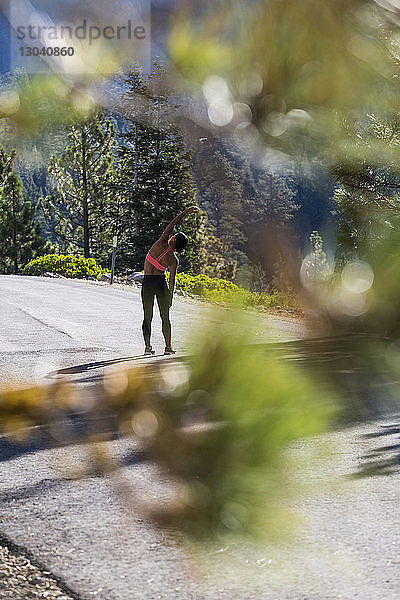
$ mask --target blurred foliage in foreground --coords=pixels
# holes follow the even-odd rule
[[[399,37],[400,9],[397,1],[333,0],[329,2],[286,0],[255,0],[245,5],[234,0],[223,0],[216,11],[214,3],[203,3],[201,10],[190,0],[181,4],[171,24],[169,40],[170,54],[176,70],[176,80],[185,89],[190,86],[203,112],[191,115],[193,132],[197,132],[199,125],[216,135],[233,139],[266,164],[286,164],[294,158],[299,168],[317,158],[327,168],[336,188],[334,196],[338,233],[336,280],[345,264],[355,261],[375,262],[377,248],[384,242],[388,254],[393,255],[395,241],[391,233],[398,225],[400,180],[399,173]],[[316,310],[327,317],[327,329],[334,332],[332,324],[341,322],[330,314],[357,313],[351,299],[341,300],[335,312],[332,308],[336,295],[329,286],[325,288],[326,298],[309,289],[306,304],[313,307],[323,302]],[[258,247],[260,261],[267,271],[267,261],[272,251],[266,230],[263,241],[267,251],[262,255],[262,243]],[[287,239],[285,259],[287,263],[296,258],[292,243]],[[349,329],[353,327],[351,315],[347,314],[345,320]],[[356,329],[364,321],[356,317]]]
[[[217,11],[214,4],[205,3],[200,11],[194,3],[185,1],[172,22],[169,41],[170,54],[177,71],[184,81],[202,85],[211,123],[220,128],[233,127],[242,138],[261,136],[268,145],[287,152],[302,153],[337,144],[340,140],[341,116],[372,110],[398,110],[397,80],[398,72],[398,23],[399,11],[396,3],[355,0],[333,0],[329,2],[310,0],[300,3],[295,0],[258,0],[245,4],[232,0],[219,2]]]
[[[279,361],[271,349],[266,356],[245,347],[243,333],[239,338],[213,330],[200,348],[198,357],[187,364],[159,364],[153,379],[143,367],[105,380],[95,408],[86,411],[73,389],[63,387],[3,391],[0,405],[1,425],[7,435],[17,437],[29,433],[28,427],[35,424],[46,426],[56,439],[72,440],[57,427],[71,411],[85,416],[88,422],[88,439],[93,442],[106,439],[96,428],[100,420],[111,422],[121,433],[141,439],[150,457],[168,472],[176,486],[170,501],[156,506],[142,505],[143,513],[163,524],[172,524],[197,538],[268,534],[277,520],[277,505],[283,508],[290,493],[287,447],[296,440],[325,431],[336,409],[323,384],[315,385],[308,376]],[[208,121],[205,125],[213,131],[228,131],[268,161],[284,152],[296,155],[324,153],[333,165],[349,157],[352,176],[361,133],[349,136],[345,116],[359,124],[372,104],[380,114],[398,112],[398,11],[393,3],[382,3],[338,0],[330,1],[262,0],[249,4],[224,2],[194,19],[187,2],[171,28],[170,53],[185,82],[202,88]],[[365,393],[378,393],[377,381],[363,379],[368,371],[386,384],[399,363],[398,337],[400,318],[400,242],[396,220],[390,222],[371,256],[354,256],[342,269],[325,269],[321,239],[314,235],[313,256],[302,269],[303,285],[313,324],[318,320],[324,333],[362,333],[351,341],[343,358],[345,365],[339,376],[350,370],[354,360],[365,367],[356,373],[358,398],[365,403]],[[50,78],[42,96],[34,81],[17,96],[8,95],[8,116],[21,129],[30,132],[60,119],[63,106],[75,111],[77,90],[57,86]],[[382,135],[366,136],[364,161],[375,166],[381,147],[386,151],[381,162],[397,156],[397,140],[390,133],[382,146]],[[113,463],[106,446],[94,446],[93,454],[104,469],[112,471]],[[364,334],[379,334],[371,352],[366,347]],[[46,94],[57,107],[55,114],[40,102]],[[87,113],[93,102],[85,95],[79,117]],[[369,194],[370,206],[376,205],[377,196]],[[34,101],[28,106],[25,93]],[[339,176],[347,178],[343,168]]]
[[[299,491],[291,488],[291,460],[287,451],[292,442],[323,432],[328,428],[336,410],[331,397],[325,392],[317,389],[310,378],[285,362],[280,362],[272,349],[267,351],[251,350],[243,344],[243,331],[234,333],[221,323],[221,330],[214,329],[211,337],[202,335],[198,356],[184,362],[159,361],[149,368],[144,365],[128,371],[116,371],[106,378],[99,389],[95,406],[88,408],[84,398],[80,399],[75,390],[63,384],[21,390],[3,389],[0,398],[0,421],[2,431],[11,439],[21,440],[32,434],[31,425],[42,425],[55,440],[75,443],[67,424],[72,414],[87,422],[87,441],[91,442],[92,455],[101,469],[112,474],[115,464],[106,444],[97,444],[111,438],[114,431],[140,441],[146,454],[169,476],[173,489],[169,499],[163,498],[151,506],[136,497],[134,490],[121,483],[120,490],[135,508],[139,507],[152,521],[187,533],[191,539],[213,542],[239,535],[259,538],[272,533],[285,522],[288,496]],[[104,423],[111,434],[104,434]]]
[[[94,109],[95,103],[88,84],[70,82],[61,75],[58,75],[51,73],[30,76],[25,73],[17,73],[7,86],[3,84],[3,89],[0,95],[0,110],[1,126],[4,131],[8,128],[15,129],[20,133],[27,135],[35,135],[44,129],[71,121],[78,121],[87,117]]]
[[[338,267],[335,271],[327,267],[325,272],[320,268],[321,276],[311,275],[303,270],[302,275],[304,287],[313,293],[307,299],[322,316],[322,321],[330,333],[362,333],[381,337],[397,347],[400,328],[400,236],[399,221],[395,219],[393,229],[389,229],[383,239],[376,242],[372,252],[350,260],[342,267]]]
[[[300,274],[303,286],[303,304],[309,307],[310,323],[314,333],[331,336],[330,350],[342,356],[341,366],[335,383],[345,399],[345,389],[350,387],[359,407],[357,411],[362,419],[380,415],[387,411],[397,411],[400,400],[400,389],[398,385],[398,369],[400,362],[399,334],[400,330],[400,226],[398,218],[392,220],[391,226],[387,226],[381,237],[376,239],[369,249],[352,255],[343,263],[334,265],[328,261],[322,247],[322,239],[316,235],[313,250],[305,260]],[[354,412],[354,406],[350,404],[347,413]],[[331,370],[327,364],[326,373],[331,376]]]
[[[335,194],[336,212],[338,216],[338,244],[341,254],[348,256],[368,257],[390,233],[392,229],[397,229],[400,212],[400,172],[399,168],[400,150],[400,112],[379,118],[374,114],[369,114],[357,120],[348,120],[344,122],[345,137],[342,145],[345,158],[336,162],[333,172],[338,184]]]

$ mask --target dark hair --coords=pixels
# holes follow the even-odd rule
[[[178,253],[182,252],[186,247],[188,243],[188,239],[186,235],[182,232],[177,232],[174,237],[175,241],[174,248]]]

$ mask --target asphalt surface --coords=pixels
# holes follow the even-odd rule
[[[101,372],[103,361],[106,368],[114,358],[122,366],[129,366],[142,358],[144,346],[141,329],[142,311],[139,288],[135,286],[118,286],[71,280],[16,276],[0,276],[0,381],[12,380],[19,383],[43,379],[50,373],[59,369],[99,362],[97,366],[91,366],[91,375]],[[234,320],[234,316],[223,309],[176,296],[171,314],[173,346],[179,355],[195,352],[198,335],[205,327],[214,328],[227,319]],[[248,337],[249,342],[285,341],[302,337],[305,333],[304,327],[293,321],[247,313],[240,316],[240,327],[256,328]],[[155,305],[153,324],[152,344],[158,356],[163,353],[164,347],[158,310]]]
[[[182,599],[195,600],[329,600],[333,599],[398,600],[400,587],[399,451],[400,415],[392,414],[370,423],[348,428],[318,439],[300,442],[290,449],[301,467],[297,474],[298,492],[290,502],[301,517],[293,539],[280,545],[233,545],[193,556],[173,539],[146,522],[135,509],[136,498],[146,501],[167,497],[171,486],[162,472],[144,459],[134,438],[108,441],[108,449],[123,465],[110,478],[94,473],[78,478],[88,465],[88,449],[82,445],[55,448],[14,446],[0,438],[0,533],[25,550],[81,599],[124,600]],[[80,386],[90,386],[97,373],[105,372],[116,364],[127,366],[141,360],[142,342],[140,328],[141,315],[139,291],[118,289],[84,282],[18,277],[0,277],[1,323],[0,377],[3,383],[10,378],[19,383],[65,376]],[[193,324],[216,327],[221,319],[232,318],[223,311],[210,311],[206,305],[176,298],[173,314],[174,345],[181,353],[193,351]],[[304,328],[292,322],[253,315],[249,317],[254,326],[253,341],[285,341],[303,336]],[[163,342],[156,322],[154,344],[161,351]]]

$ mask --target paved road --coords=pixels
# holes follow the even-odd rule
[[[139,289],[135,287],[115,287],[88,282],[32,277],[0,276],[0,381],[9,378],[19,382],[30,381],[44,377],[56,369],[82,364],[126,358],[126,366],[143,354],[143,342],[141,330],[142,312]],[[204,326],[216,327],[220,322],[230,317],[226,311],[201,303],[175,296],[171,317],[173,330],[173,343],[178,353],[192,352],[196,342],[196,333]],[[305,333],[304,327],[293,321],[247,313],[248,327],[258,324],[251,340],[259,342],[275,340],[283,341],[302,337]],[[155,307],[152,344],[159,354],[164,348],[159,315]],[[241,327],[247,321],[242,314]]]
[[[329,600],[339,598],[350,600],[398,600],[400,587],[399,450],[400,416],[393,414],[379,421],[341,431],[319,440],[323,453],[315,455],[315,440],[297,444],[291,450],[302,465],[298,475],[298,490],[308,488],[308,493],[298,493],[292,502],[303,520],[293,541],[280,546],[231,545],[213,553],[205,551],[202,564],[190,557],[171,539],[147,523],[116,492],[116,481],[95,475],[76,480],[77,473],[87,460],[87,449],[79,445],[54,449],[39,446],[27,452],[0,439],[0,532],[27,549],[44,565],[84,599],[119,600],[232,600]],[[57,368],[78,367],[91,361],[99,363],[98,370],[108,370],[107,361],[123,358],[128,365],[141,350],[139,297],[137,290],[121,290],[78,282],[17,277],[0,277],[2,364],[0,371],[2,380],[9,371],[17,381],[24,382],[35,376],[42,379]],[[143,498],[161,497],[168,493],[169,483],[157,468],[144,460],[134,439],[109,441],[110,449],[124,466],[117,473]],[[178,350],[190,348],[179,344],[188,330],[201,319],[215,326],[225,314],[220,312],[209,314],[206,306],[177,300],[174,309],[174,329]],[[288,340],[303,334],[302,328],[291,323],[260,317],[257,340]],[[372,473],[376,476],[350,478],[346,476]],[[157,344],[160,349],[162,340],[158,334]]]

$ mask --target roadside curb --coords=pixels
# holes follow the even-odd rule
[[[44,573],[57,584],[61,591],[75,600],[86,600],[86,599],[70,588],[63,579],[52,572],[27,548],[17,544],[9,537],[4,534],[0,530],[0,545],[4,546],[10,550],[14,555],[23,557],[29,560],[31,564]]]

